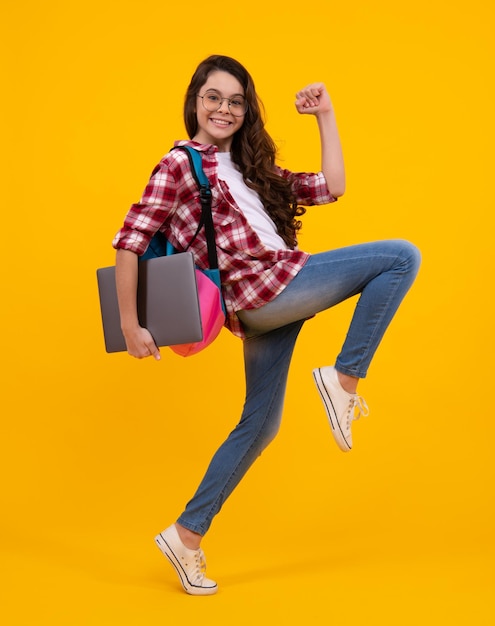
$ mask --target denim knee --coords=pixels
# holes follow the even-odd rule
[[[395,241],[398,246],[398,257],[402,259],[407,266],[407,270],[413,274],[416,275],[418,271],[421,264],[421,253],[417,246],[409,241],[400,239]]]

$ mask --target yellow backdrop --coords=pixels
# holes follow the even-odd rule
[[[2,9],[3,108],[2,193],[2,396],[0,541],[2,546],[1,620],[6,626],[187,623],[226,624],[316,623],[397,625],[493,623],[494,560],[493,449],[495,427],[489,407],[493,354],[493,85],[493,9],[489,1],[418,1],[414,3],[317,0],[306,5],[282,2],[225,3],[91,0],[6,2]],[[209,351],[185,361],[165,349],[160,363],[104,353],[94,269],[114,263],[111,241],[130,204],[139,198],[153,166],[184,131],[181,110],[184,90],[197,63],[212,52],[235,56],[250,69],[267,110],[267,123],[286,168],[314,170],[320,166],[315,120],[298,116],[293,106],[295,91],[310,81],[325,81],[336,106],[348,173],[348,193],[337,205],[307,211],[300,246],[312,252],[378,238],[401,237],[414,241],[423,253],[422,271],[392,325],[361,388],[373,413],[354,427],[355,450],[345,456],[335,447],[310,375],[314,367],[334,362],[355,304],[351,301],[310,321],[303,330],[294,357],[282,431],[230,499],[205,540],[210,575],[218,580],[222,591],[212,599],[195,601],[181,592],[171,570],[153,544],[153,536],[174,520],[200,480],[210,456],[238,419],[243,398],[241,343],[225,331]]]

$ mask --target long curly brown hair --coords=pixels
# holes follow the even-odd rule
[[[243,124],[233,137],[231,152],[233,162],[238,166],[246,185],[258,193],[265,209],[275,223],[278,233],[291,250],[297,245],[297,233],[303,224],[297,218],[305,213],[305,209],[297,205],[290,180],[283,179],[275,170],[275,162],[277,147],[265,129],[263,106],[256,93],[253,79],[245,68],[233,58],[220,55],[212,55],[199,64],[192,78],[185,97],[184,112],[184,119],[187,132],[191,139],[196,135],[198,128],[196,112],[197,96],[211,73],[215,71],[224,71],[235,77],[243,87],[248,107]]]

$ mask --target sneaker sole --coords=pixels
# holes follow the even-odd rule
[[[211,595],[216,593],[218,588],[217,585],[210,587],[201,587],[191,584],[184,569],[182,567],[179,560],[170,546],[160,534],[155,537],[155,541],[158,547],[174,568],[185,591],[191,595]]]
[[[341,430],[331,398],[331,397],[326,388],[321,374],[321,370],[318,368],[313,371],[313,377],[318,391],[323,402],[332,433],[337,444],[340,449],[345,452],[350,451],[352,448],[347,442]]]

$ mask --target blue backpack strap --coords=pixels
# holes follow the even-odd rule
[[[201,217],[196,231],[186,249],[190,247],[195,240],[202,227],[204,226],[207,244],[208,254],[208,261],[210,269],[218,269],[218,261],[215,240],[215,235],[211,209],[212,195],[209,182],[203,170],[201,153],[195,149],[189,146],[177,146],[172,149],[179,149],[185,152],[189,159],[191,170],[200,190],[200,198],[202,210]]]
[[[220,272],[218,268],[218,262],[213,221],[211,210],[211,202],[212,196],[209,181],[204,172],[202,165],[202,157],[200,152],[189,146],[177,146],[171,149],[179,149],[187,153],[191,170],[200,191],[200,198],[202,210],[199,224],[193,237],[186,249],[190,247],[203,226],[205,227],[205,232],[207,245],[209,269],[201,270],[218,286],[221,295],[221,281]],[[176,253],[172,245],[165,237],[160,230],[153,237],[147,250],[139,259],[144,260],[158,256],[170,255]],[[222,309],[226,315],[226,309],[222,296],[221,299]]]
[[[190,156],[192,160],[192,165],[191,169],[197,181],[199,188],[204,187],[209,190],[210,186],[209,181],[204,172],[202,165],[202,157],[200,152],[190,146],[177,146],[172,149],[180,149],[187,152]]]
[[[200,198],[202,210],[200,220],[194,235],[188,245],[186,251],[191,245],[204,225],[207,244],[209,269],[214,270],[218,269],[218,264],[213,223],[211,211],[211,204],[212,196],[209,181],[204,172],[202,165],[202,157],[200,152],[190,146],[176,146],[171,149],[176,149],[181,150],[187,154],[191,170],[200,192]],[[173,254],[174,248],[159,230],[152,239],[146,252],[140,258],[144,260],[158,256],[168,255]]]
[[[200,193],[200,199],[202,207],[202,215],[197,230],[189,243],[188,247],[192,244],[205,222],[206,217],[209,212],[211,215],[211,193],[209,181],[204,172],[202,165],[202,157],[200,152],[190,146],[176,146],[171,149],[178,149],[184,151],[187,155],[189,160],[191,171],[197,183]]]

